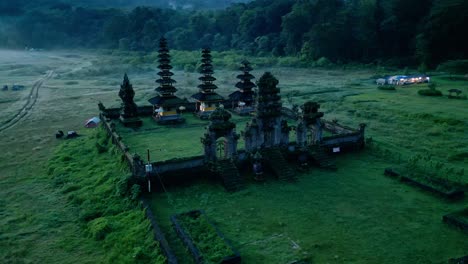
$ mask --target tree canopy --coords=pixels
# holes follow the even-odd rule
[[[66,47],[103,48],[151,51],[156,48],[157,40],[163,35],[167,37],[173,49],[194,50],[209,46],[214,50],[236,49],[250,55],[286,55],[299,56],[303,59],[313,61],[323,58],[336,62],[363,62],[389,61],[398,66],[423,64],[433,66],[447,60],[466,59],[468,54],[468,39],[462,30],[468,26],[468,1],[463,0],[257,0],[244,3],[232,3],[240,1],[228,1],[230,5],[223,9],[197,10],[174,9],[143,6],[128,9],[95,7],[105,1],[90,1],[96,4],[86,7],[83,1],[42,0],[38,1],[8,0],[0,2],[0,47],[27,47],[43,48]],[[144,4],[149,1],[130,1],[115,1],[119,7],[129,2]],[[205,6],[209,5],[210,1],[190,1]],[[190,3],[186,0],[176,3]]]

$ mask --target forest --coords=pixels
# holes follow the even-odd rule
[[[192,1],[196,8],[189,9],[140,6],[129,8],[130,4],[144,4],[150,1],[117,1],[110,5],[103,1],[94,1],[94,5],[85,5],[93,1],[71,1],[44,0],[38,1],[1,1],[0,6],[0,47],[13,48],[31,47],[38,49],[69,48],[99,48],[144,51],[156,50],[157,40],[163,35],[169,39],[171,48],[181,50],[195,50],[207,46],[215,50],[236,50],[248,55],[273,56],[297,56],[306,61],[315,61],[321,58],[334,63],[383,63],[400,67],[413,66],[433,67],[444,61],[467,58],[468,52],[468,39],[463,29],[468,27],[468,1],[463,0],[257,0],[245,3],[231,3],[235,1]],[[205,8],[221,2],[231,4],[226,8]],[[178,1],[185,4],[190,1]]]

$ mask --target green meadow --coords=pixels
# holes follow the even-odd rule
[[[331,68],[293,68],[294,58],[249,58],[255,68],[253,74],[258,78],[266,71],[270,71],[280,82],[283,105],[289,107],[309,101],[318,101],[327,120],[337,119],[340,123],[353,127],[366,122],[367,149],[363,151],[336,156],[338,171],[329,171],[316,168],[298,172],[298,183],[280,183],[269,174],[265,183],[258,183],[249,178],[246,190],[228,194],[220,184],[202,178],[189,186],[167,188],[167,192],[144,194],[151,200],[152,208],[182,264],[191,262],[190,256],[177,238],[169,222],[170,215],[202,208],[238,250],[246,263],[290,263],[296,260],[305,260],[315,263],[442,263],[467,254],[468,242],[464,233],[445,224],[441,220],[443,215],[467,207],[467,200],[449,202],[383,175],[384,167],[410,168],[427,175],[456,182],[466,187],[468,183],[468,100],[447,98],[448,90],[455,88],[468,95],[468,80],[463,76],[437,72],[429,74],[444,96],[438,97],[420,96],[417,91],[427,88],[427,84],[399,86],[394,90],[379,90],[374,82],[377,75],[402,73],[395,69],[372,68],[367,66],[335,66]],[[23,106],[33,83],[51,69],[55,74],[40,87],[37,102],[27,114],[11,127],[0,132],[0,263],[159,263],[163,260],[143,210],[134,199],[142,191],[128,180],[128,172],[121,162],[120,156],[98,131],[83,129],[84,120],[98,114],[97,104],[100,100],[108,107],[119,107],[118,91],[124,72],[128,73],[136,93],[136,104],[145,105],[154,94],[156,72],[153,54],[68,52],[36,53],[1,51],[0,76],[5,84],[25,84],[26,90],[17,93],[0,91],[0,121],[5,122]],[[131,153],[143,155],[149,148],[155,161],[203,154],[200,140],[208,123],[197,119],[185,112],[187,123],[176,126],[159,126],[147,117],[138,131],[117,126]],[[179,96],[188,98],[195,93],[199,75],[192,71],[198,58],[197,53],[174,53],[175,76]],[[215,54],[215,74],[220,94],[226,96],[235,90],[236,63],[243,58],[229,53]],[[56,130],[77,130],[81,137],[72,140],[54,139]],[[249,118],[233,116],[239,134]],[[106,147],[99,154],[96,142]],[[15,70],[10,65],[23,65]],[[241,139],[238,148],[244,147]]]

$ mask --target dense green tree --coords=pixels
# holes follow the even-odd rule
[[[210,32],[211,30],[211,23],[210,19],[207,14],[205,14],[201,12],[198,12],[189,17],[189,29],[197,36],[203,36],[206,32]]]
[[[190,30],[182,28],[176,28],[166,34],[167,39],[171,42],[173,46],[177,49],[189,50],[193,49],[193,44],[195,41],[194,34]]]
[[[153,6],[167,7],[166,1],[136,0],[125,0],[114,2],[115,6],[133,6],[137,4],[150,4],[154,7],[141,6],[130,9],[111,9],[103,0],[38,0],[34,1],[16,0],[5,0],[0,2],[0,45],[10,47],[34,47],[43,48],[66,47],[113,48],[150,51],[155,49],[155,45],[160,36],[165,35],[174,49],[193,50],[208,46],[215,50],[237,49],[249,54],[273,55],[278,56],[288,55],[299,56],[305,61],[312,62],[324,57],[334,62],[365,62],[382,61],[401,66],[420,65],[433,67],[446,60],[468,58],[468,39],[462,30],[468,27],[468,0],[256,0],[233,4],[222,10],[165,9]],[[211,0],[178,0],[173,3],[178,7],[186,4],[207,7],[207,2],[219,7],[225,4]]]
[[[228,37],[219,33],[218,32],[215,36],[214,34],[212,45],[214,48],[214,50],[221,51],[230,49],[230,42]]]
[[[263,11],[254,9],[256,10],[248,10],[244,11],[239,20],[238,31],[242,40],[245,42],[251,42],[258,36],[263,35],[267,33],[267,27],[265,14]]]
[[[468,58],[468,38],[465,32],[468,25],[468,1],[464,0],[435,0],[430,11],[427,21],[424,26],[423,33],[418,38],[418,51],[421,58],[424,62],[433,65],[449,59],[464,59]]]
[[[300,50],[302,42],[302,38],[304,33],[308,32],[313,25],[315,21],[314,17],[316,14],[313,5],[308,1],[299,1],[292,7],[292,11],[284,16],[282,20],[282,34],[286,43],[286,52],[289,54],[294,54]]]
[[[129,23],[128,19],[126,15],[120,12],[119,12],[107,20],[104,24],[103,32],[104,36],[103,36],[106,41],[108,41],[109,45],[113,47],[118,44],[119,44],[118,41],[123,38],[126,37],[128,31],[127,27]]]

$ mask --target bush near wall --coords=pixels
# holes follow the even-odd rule
[[[77,208],[77,216],[83,224],[83,234],[91,239],[98,240],[107,253],[107,262],[126,263],[165,263],[165,259],[152,236],[151,226],[143,210],[135,199],[138,195],[138,191],[131,182],[132,177],[128,177],[129,172],[125,164],[120,161],[119,153],[109,141],[104,130],[100,128],[88,134],[76,139],[65,141],[55,152],[48,165],[48,172],[56,187],[67,199],[70,205]]]

